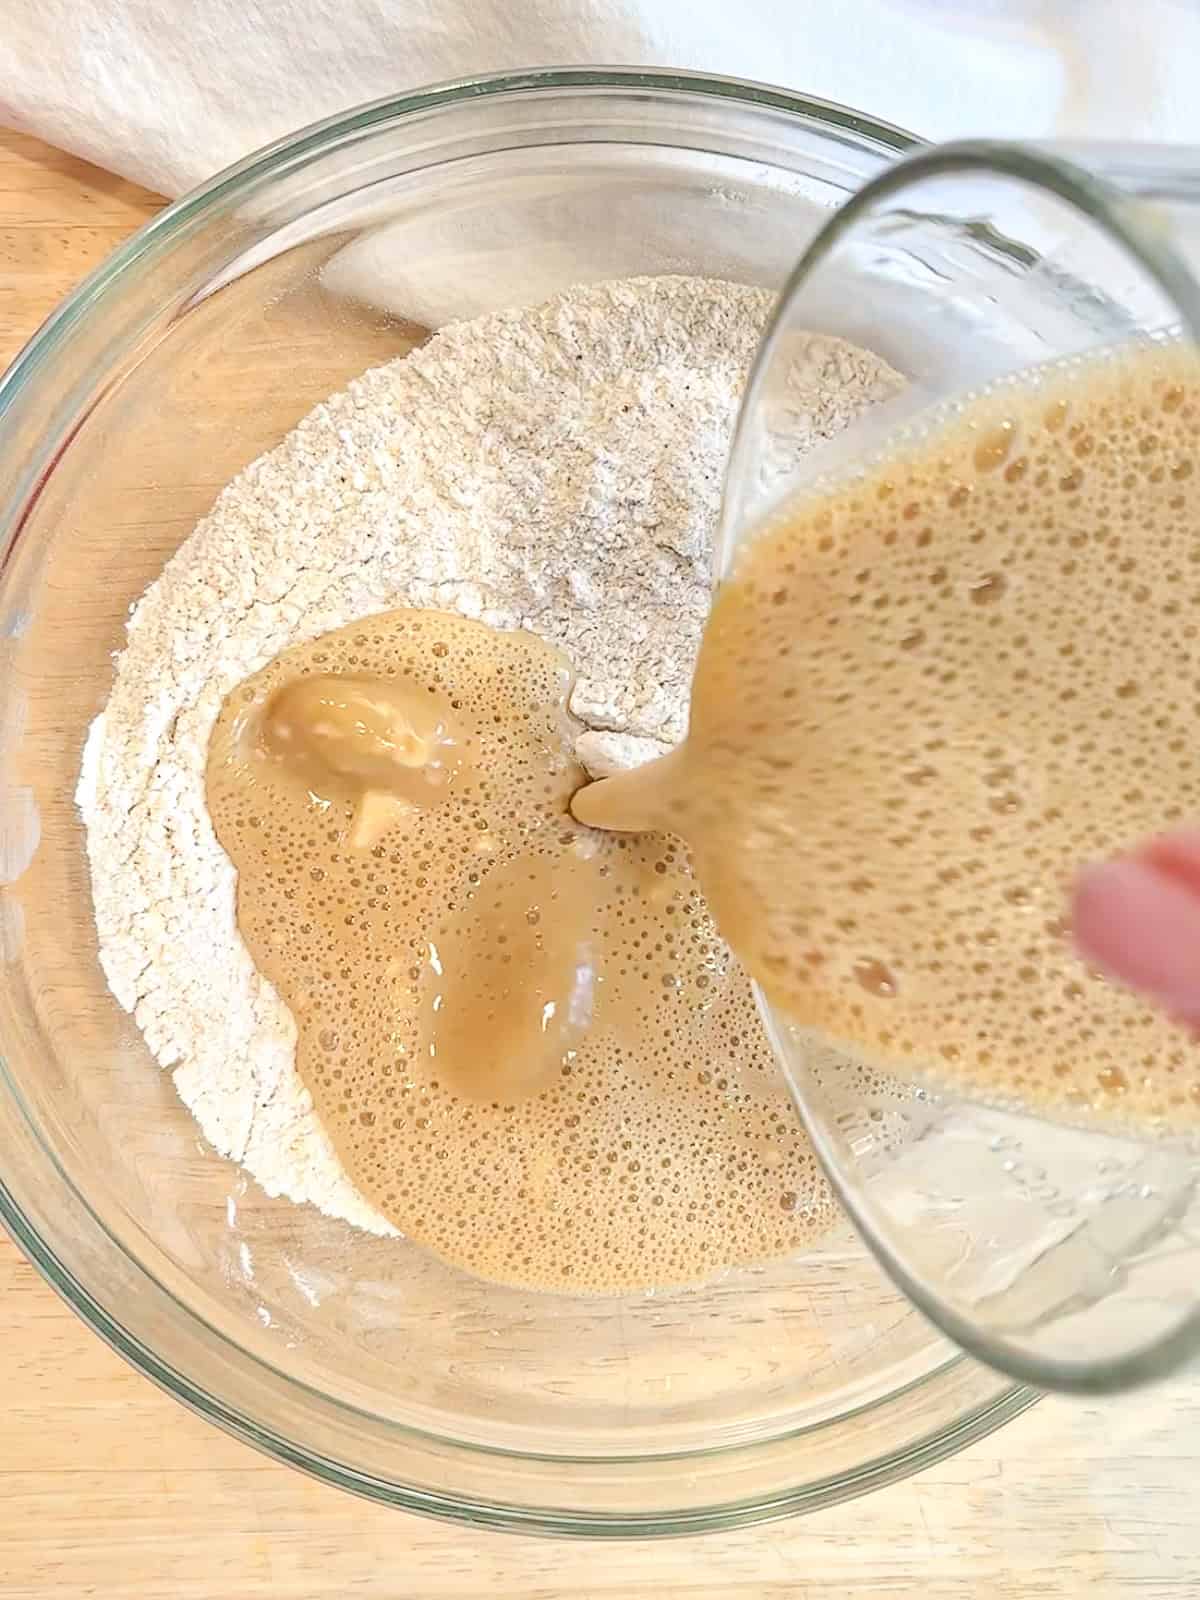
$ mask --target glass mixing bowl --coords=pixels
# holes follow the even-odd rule
[[[128,608],[230,478],[355,372],[407,350],[428,323],[620,273],[694,270],[777,287],[825,214],[915,141],[850,111],[753,85],[663,72],[549,71],[463,82],[367,107],[278,143],[164,212],[79,289],[30,344],[0,387],[3,857],[0,899],[0,1210],[13,1235],[69,1303],[131,1362],[193,1408],[280,1459],[390,1504],[499,1527],[607,1535],[700,1531],[812,1508],[899,1478],[998,1426],[1032,1397],[962,1357],[886,1281],[848,1227],[818,1250],[694,1289],[606,1300],[519,1293],[472,1280],[411,1245],[374,1238],[261,1191],[209,1148],[99,972],[83,841],[72,797],[87,724],[105,702]]]

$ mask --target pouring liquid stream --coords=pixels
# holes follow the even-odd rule
[[[575,818],[599,829],[659,829],[684,838],[721,931],[771,1002],[803,1027],[884,1071],[1055,1116],[1175,1130],[1200,1124],[1200,1046],[1161,1011],[1080,960],[1068,923],[1079,864],[1107,857],[1200,813],[1200,758],[1193,726],[1200,684],[1200,358],[1185,344],[1152,344],[1040,372],[977,398],[850,477],[779,511],[746,546],[716,597],[695,669],[688,739],[662,760],[584,788],[572,800]]]

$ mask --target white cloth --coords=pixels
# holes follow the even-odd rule
[[[971,134],[1034,136],[1053,133],[1200,142],[1200,7],[1195,0],[690,0],[0,0],[0,121],[30,131],[172,196],[280,134],[359,102],[447,78],[531,66],[596,64],[664,65],[742,75],[842,101],[931,139]]]

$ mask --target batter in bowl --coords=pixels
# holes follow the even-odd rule
[[[388,612],[288,651],[229,697],[210,743],[207,797],[216,832],[238,870],[238,922],[256,965],[289,1005],[298,1027],[297,1067],[354,1185],[402,1232],[482,1277],[558,1290],[615,1291],[700,1280],[722,1268],[793,1253],[828,1227],[833,1203],[770,1054],[746,980],[714,928],[682,849],[668,836],[606,837],[573,821],[568,801],[586,778],[571,754],[578,727],[565,709],[572,681],[566,658],[534,636],[427,610]]]

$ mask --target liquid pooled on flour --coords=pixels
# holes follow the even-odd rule
[[[827,1228],[834,1206],[776,1070],[744,976],[717,933],[681,845],[663,834],[618,839],[578,825],[568,803],[585,778],[570,756],[578,726],[565,710],[572,677],[564,657],[534,637],[431,611],[405,610],[371,618],[287,651],[229,695],[212,736],[207,775],[207,804],[219,839],[238,869],[238,924],[258,968],[277,988],[297,1020],[297,1067],[353,1183],[401,1231],[475,1274],[510,1283],[560,1290],[616,1291],[700,1280],[725,1267],[791,1254]]]
[[[1141,1000],[1086,970],[1072,952],[1064,917],[1077,868],[1200,812],[1200,362],[1191,347],[1163,344],[1040,373],[1037,380],[995,390],[851,479],[787,508],[747,546],[715,602],[698,659],[687,742],[661,762],[587,788],[575,801],[576,815],[597,826],[667,828],[688,839],[721,930],[773,1000],[800,1022],[891,1072],[930,1077],[1004,1102],[1174,1126],[1200,1120],[1200,1045]]]

